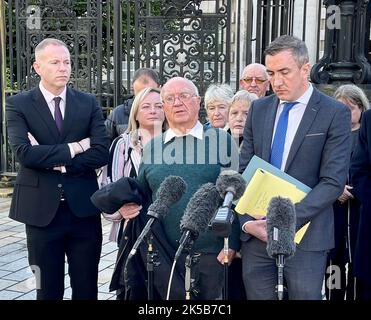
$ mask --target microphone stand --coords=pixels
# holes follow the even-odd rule
[[[223,300],[228,300],[229,296],[228,295],[228,289],[229,283],[228,274],[229,260],[228,256],[229,250],[229,241],[228,237],[224,237],[224,249],[223,247],[224,255],[224,264],[223,262],[224,268],[224,283],[223,296]]]
[[[284,266],[284,255],[280,254],[279,254],[276,259],[276,263],[278,270],[278,281],[277,290],[278,300],[283,300],[284,288],[284,278],[283,274]]]
[[[158,266],[160,262],[155,262],[155,258],[157,257],[157,253],[153,250],[153,236],[152,234],[148,237],[147,262],[147,284],[148,300],[153,300],[154,298],[153,292],[154,284],[154,268]]]
[[[223,261],[224,271],[224,284],[222,294],[222,300],[228,300],[229,296],[228,292],[229,290],[229,275],[228,271],[229,265],[229,237],[231,233],[232,225],[234,218],[233,212],[227,203],[227,206],[222,206],[215,214],[211,221],[211,228],[216,235],[224,238],[224,244],[223,249],[224,257]],[[227,193],[226,198],[229,203],[233,200],[233,194],[230,192]],[[230,201],[227,199],[230,198]]]
[[[199,262],[200,258],[200,254],[198,253],[193,253],[193,251],[189,251],[185,261],[185,289],[186,293],[185,296],[185,300],[190,300],[191,298],[191,292],[194,292],[196,295],[198,291],[195,287],[195,282],[193,278],[192,277],[192,267],[193,267]]]

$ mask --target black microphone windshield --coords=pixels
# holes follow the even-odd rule
[[[211,183],[208,183],[201,186],[194,194],[189,201],[186,208],[183,216],[180,222],[180,228],[182,232],[186,230],[190,230],[193,234],[196,239],[199,233],[205,232],[208,226],[210,219],[221,204],[222,200],[217,190],[215,185]]]
[[[156,200],[149,206],[148,210],[148,214],[157,218],[163,217],[168,213],[169,207],[180,200],[180,199],[186,191],[187,186],[185,181],[181,177],[177,176],[167,176],[164,180],[160,185],[156,193]]]
[[[279,255],[282,255],[286,257],[291,257],[295,252],[296,247],[294,242],[296,223],[296,218],[295,207],[290,199],[279,197],[273,197],[269,204],[267,215],[267,233],[268,237],[267,246],[267,252],[270,257],[275,258]]]
[[[242,175],[237,172],[233,170],[226,170],[222,171],[217,179],[216,183],[216,187],[221,197],[223,198],[226,196],[227,192],[232,192],[233,194],[233,200],[236,200],[240,198],[243,194],[245,190],[246,186],[246,182],[242,176]]]

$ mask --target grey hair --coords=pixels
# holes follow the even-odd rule
[[[334,98],[338,100],[341,99],[347,100],[355,104],[360,108],[362,112],[367,110],[368,109],[369,109],[370,104],[368,99],[363,90],[361,89],[357,86],[353,84],[347,84],[339,87],[337,89],[334,94]]]
[[[234,95],[233,91],[229,85],[225,84],[212,84],[206,89],[204,100],[206,109],[208,109],[208,105],[216,101],[221,101],[225,102],[230,106],[231,103]]]
[[[273,56],[283,51],[289,50],[292,54],[299,67],[300,67],[309,62],[309,58],[307,46],[306,46],[305,42],[296,37],[288,35],[284,35],[277,38],[272,42],[269,45],[264,52],[265,56],[269,55]]]
[[[38,60],[40,54],[46,47],[50,45],[61,46],[65,47],[68,51],[68,48],[66,44],[62,41],[54,38],[47,38],[43,40],[36,46],[35,51],[35,59]]]
[[[233,96],[232,100],[231,104],[232,104],[238,101],[246,102],[248,103],[248,107],[251,103],[251,102],[258,99],[258,97],[256,94],[248,92],[249,91],[244,90],[240,90]]]

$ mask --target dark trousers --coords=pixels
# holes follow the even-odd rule
[[[242,266],[242,260],[240,256],[236,256],[232,261],[232,262],[228,269],[229,278],[228,279],[228,294],[229,300],[246,300],[246,295],[242,274],[243,273]]]
[[[201,254],[199,261],[194,267],[195,282],[195,286],[198,290],[197,300],[220,300],[222,297],[222,293],[224,285],[223,278],[224,272],[224,268],[222,264],[217,260],[217,254]]]
[[[297,247],[294,257],[285,260],[284,275],[284,279],[287,286],[288,299],[293,300],[321,300],[322,296],[321,292],[325,271],[328,251],[303,251]],[[276,300],[277,296],[276,289],[278,273],[275,259],[270,258],[267,254],[266,247],[266,243],[256,238],[253,238],[248,241],[242,243],[241,251],[243,270],[243,278],[245,286],[247,298],[249,300]]]
[[[65,260],[65,256],[67,256],[68,270],[71,282],[72,294],[72,300],[97,300],[98,265],[100,257],[102,241],[102,232],[100,216],[97,215],[85,218],[76,217],[71,211],[66,201],[61,201],[55,217],[50,224],[45,227],[37,227],[26,224],[26,229],[29,265],[35,274],[37,289],[37,300],[62,300],[64,292]]]
[[[365,301],[371,301],[371,284],[363,281],[361,279],[357,279],[356,282],[356,300]]]
[[[220,300],[222,296],[224,272],[224,266],[218,262],[216,254],[201,254],[197,260],[190,266],[192,283],[191,286],[191,291],[195,300]],[[132,286],[130,291],[126,296],[124,291],[120,289],[116,291],[118,300],[147,300],[147,288],[138,283],[138,286]],[[164,281],[168,281],[168,275],[165,275]],[[154,300],[158,300],[160,298],[155,296]],[[155,273],[154,277],[160,276]]]
[[[333,206],[334,212],[335,247],[330,252],[328,257],[326,279],[326,296],[327,300],[354,300],[355,294],[354,289],[355,285],[354,280],[353,266],[355,245],[357,239],[359,220],[359,203],[355,200],[350,200],[343,204],[338,201],[335,202]],[[335,278],[335,274],[338,270],[340,273],[340,279]],[[340,280],[339,283],[332,283],[332,279]]]

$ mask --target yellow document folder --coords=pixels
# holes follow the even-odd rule
[[[257,169],[250,182],[247,186],[243,195],[236,206],[235,210],[239,215],[248,214],[253,217],[266,216],[269,203],[272,198],[278,196],[289,198],[294,204],[300,202],[306,195],[306,193],[297,188],[295,185],[262,169]],[[295,236],[295,243],[300,243],[310,223],[308,223],[298,230]]]

